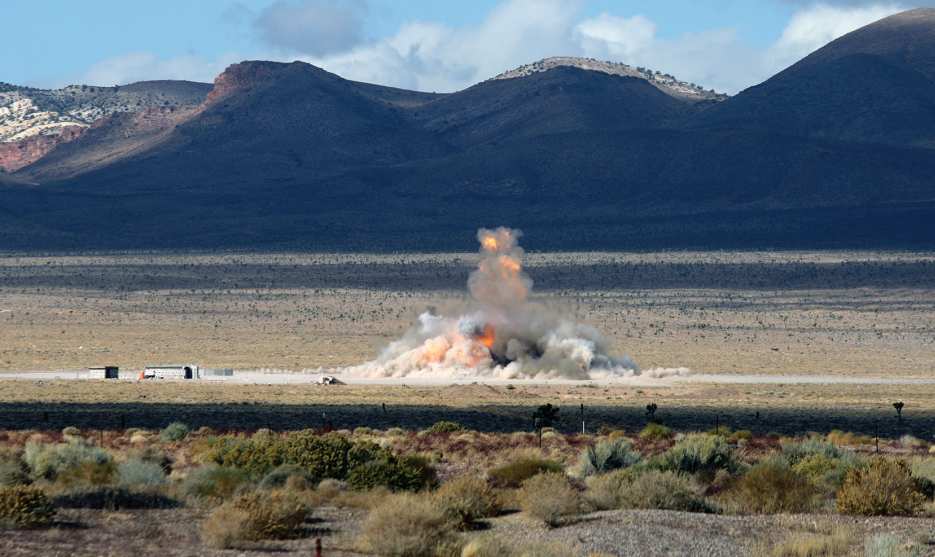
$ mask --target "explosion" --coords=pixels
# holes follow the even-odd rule
[[[637,375],[637,365],[627,356],[619,358],[608,355],[606,341],[594,327],[562,320],[555,323],[530,315],[525,307],[527,294],[532,287],[532,280],[522,272],[523,249],[516,244],[522,231],[500,227],[496,230],[480,229],[478,233],[483,259],[469,277],[468,286],[479,307],[474,313],[456,318],[423,314],[419,318],[420,324],[386,347],[373,362],[345,369],[346,373],[374,378],[389,377],[484,377],[504,379],[586,379]],[[655,377],[689,374],[686,368],[649,370],[644,375]]]

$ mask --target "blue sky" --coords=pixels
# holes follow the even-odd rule
[[[816,2],[805,0],[657,0],[653,2],[598,0],[473,0],[467,3],[432,0],[162,0],[154,3],[129,0],[36,0],[5,3],[1,11],[4,25],[0,82],[55,88],[71,84],[112,85],[150,79],[184,79],[209,82],[229,64],[248,59],[309,62],[350,79],[426,91],[455,91],[526,63],[557,55],[585,56],[646,67],[731,94],[758,83],[835,38],[885,16],[916,7],[935,6],[935,1],[918,3],[843,0]]]

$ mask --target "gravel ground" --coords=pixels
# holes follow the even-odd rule
[[[759,555],[772,544],[796,536],[809,536],[829,532],[836,527],[843,527],[854,531],[855,549],[859,551],[866,537],[879,533],[890,533],[909,543],[914,543],[922,548],[922,555],[935,555],[935,521],[929,518],[859,518],[830,515],[768,515],[728,516],[656,510],[620,510],[591,513],[573,524],[553,529],[535,525],[519,514],[494,520],[492,532],[510,539],[534,540],[555,539],[574,547],[584,556],[598,553],[631,557],[696,556],[726,557]]]
[[[867,537],[880,533],[892,534],[911,546],[919,548],[921,557],[935,555],[935,521],[931,518],[860,518],[832,515],[772,515],[728,516],[654,510],[605,511],[588,514],[569,524],[550,530],[516,512],[487,521],[487,532],[510,540],[527,541],[555,540],[573,547],[583,556],[598,554],[632,557],[691,556],[726,557],[760,555],[772,544],[796,536],[815,536],[841,526],[852,532],[852,555],[863,555],[862,544]],[[201,526],[209,511],[201,509],[130,511],[62,510],[57,517],[56,527],[46,530],[0,530],[0,555],[14,557],[106,556],[110,557],[189,556],[223,556],[314,555],[316,538],[322,539],[324,556],[343,557],[360,554],[355,549],[355,542],[367,516],[368,510],[321,507],[307,524],[306,535],[301,539],[255,543],[243,549],[225,551],[206,548],[201,545]]]

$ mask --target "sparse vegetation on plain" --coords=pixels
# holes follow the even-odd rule
[[[848,432],[778,440],[764,435],[725,436],[679,431],[674,439],[652,440],[610,429],[604,435],[551,432],[540,450],[535,434],[465,432],[430,434],[412,429],[396,432],[364,427],[356,431],[234,432],[219,436],[210,431],[189,433],[183,440],[165,440],[161,434],[135,435],[149,440],[142,448],[119,432],[107,432],[103,449],[80,437],[64,441],[61,431],[0,431],[5,446],[1,462],[24,470],[26,483],[0,490],[29,489],[31,505],[13,502],[0,510],[7,522],[5,533],[51,536],[58,516],[71,521],[82,512],[199,513],[183,542],[191,547],[234,548],[249,552],[259,547],[306,551],[321,535],[329,548],[389,555],[502,555],[502,538],[525,547],[534,540],[559,556],[579,550],[563,533],[606,519],[600,514],[674,510],[731,521],[755,513],[761,516],[794,516],[781,513],[817,513],[823,520],[848,513],[910,516],[897,539],[913,541],[926,532],[934,495],[930,478],[934,460],[925,441],[906,444],[897,439],[881,439],[882,457],[873,446],[838,447],[828,440],[854,435]],[[808,532],[790,531],[773,517],[775,534],[737,534],[735,544],[772,555],[844,554],[862,548],[867,536],[852,529],[843,535],[836,526]],[[218,458],[218,446],[231,454],[231,440],[256,443],[245,462],[261,461],[270,447],[304,447],[301,461],[282,463],[267,472]],[[50,475],[43,454],[60,454],[94,455],[89,469],[64,467]],[[395,468],[410,470],[413,491],[393,484],[399,472]],[[617,529],[624,514],[610,514],[603,528]],[[343,471],[348,481],[322,477],[321,470]],[[44,518],[15,518],[33,505]],[[111,475],[93,474],[102,463],[115,466]],[[535,538],[525,538],[513,529],[540,531]],[[362,482],[353,478],[362,472],[381,481]],[[292,448],[273,452],[288,456]],[[867,525],[865,533],[879,526]]]
[[[276,254],[193,255],[131,254],[90,256],[11,256],[0,259],[0,371],[81,369],[108,361],[134,371],[158,363],[199,362],[203,367],[296,370],[351,366],[373,358],[375,350],[396,338],[432,305],[443,315],[468,310],[470,298],[465,284],[477,261],[477,254],[340,255]],[[931,313],[933,254],[852,252],[675,252],[671,253],[528,253],[523,265],[536,284],[529,300],[544,314],[562,316],[595,326],[606,335],[611,353],[629,353],[643,367],[688,365],[694,372],[754,375],[845,374],[849,376],[930,377],[935,356],[935,323]],[[913,401],[895,397],[905,404],[908,419]]]
[[[930,430],[935,421],[935,387],[924,385],[687,385],[635,389],[622,385],[475,385],[384,387],[182,382],[0,381],[0,404],[19,430],[0,430],[0,489],[23,485],[43,493],[56,513],[47,528],[4,527],[11,540],[30,535],[54,544],[56,519],[88,525],[82,539],[94,546],[92,532],[114,527],[94,513],[129,513],[188,521],[174,531],[146,530],[150,540],[170,537],[183,546],[309,553],[320,535],[328,548],[391,554],[509,555],[535,540],[540,554],[570,555],[579,550],[569,533],[596,523],[615,533],[638,513],[670,509],[717,521],[743,520],[750,512],[771,525],[763,540],[736,524],[715,527],[743,553],[794,555],[861,553],[876,522],[843,534],[832,527],[800,531],[783,523],[784,512],[817,512],[832,522],[847,513],[909,516],[893,535],[904,544],[925,535],[924,517],[935,511]],[[0,260],[0,309],[16,309],[0,313],[3,370],[66,369],[113,362],[125,369],[156,363],[197,362],[203,366],[305,371],[367,361],[377,347],[399,335],[429,305],[444,314],[469,308],[464,284],[474,256],[174,256],[164,255]],[[912,271],[929,267],[930,256],[914,256],[908,270],[897,257],[861,253],[858,264],[842,264],[840,254],[727,254],[529,254],[528,268],[536,283],[533,306],[597,326],[617,353],[630,352],[643,366],[688,364],[696,371],[753,374],[801,374],[820,368],[830,374],[920,377],[933,360],[928,278]],[[855,505],[885,491],[903,494],[867,510]],[[542,431],[541,447],[531,421],[536,412],[552,420]],[[896,472],[878,473],[877,444]],[[576,414],[582,403],[588,420],[584,434]],[[387,536],[404,528],[411,536]]]

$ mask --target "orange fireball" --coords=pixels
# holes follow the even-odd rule
[[[477,336],[476,341],[490,348],[491,348],[493,343],[495,339],[495,333],[493,329],[490,325],[485,325],[480,335]]]

